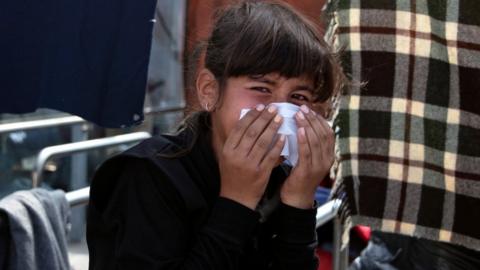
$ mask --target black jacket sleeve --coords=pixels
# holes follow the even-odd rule
[[[317,240],[315,228],[316,222],[316,209],[299,209],[281,203],[278,212],[278,234],[275,238],[274,250],[275,266],[271,269],[298,269],[313,270],[318,268],[318,260],[315,254],[315,249],[317,245]]]
[[[95,201],[90,201],[87,235],[90,254],[90,269],[101,270],[109,269],[123,270],[158,269],[197,269],[222,270],[237,269],[243,246],[258,222],[258,214],[250,209],[230,200],[223,198],[218,198],[214,205],[204,226],[196,230],[192,228],[181,197],[174,187],[160,172],[147,162],[140,160],[129,164],[119,175],[112,193],[105,207],[99,210]],[[92,184],[92,194],[96,185]]]

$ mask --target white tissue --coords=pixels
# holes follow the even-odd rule
[[[283,149],[281,154],[286,160],[284,162],[291,166],[295,166],[298,161],[298,156],[297,133],[297,127],[295,118],[295,114],[300,110],[300,107],[290,103],[271,103],[271,105],[275,105],[278,110],[278,114],[283,117],[283,122],[281,126],[278,131],[278,134],[282,134],[286,136],[286,141]],[[251,109],[242,109],[240,114],[240,118],[241,118]]]

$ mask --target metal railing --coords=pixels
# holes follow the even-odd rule
[[[44,119],[28,121],[24,121],[2,124],[0,124],[0,134],[13,132],[17,131],[44,128],[61,126],[68,125],[85,124],[89,122],[77,116],[67,116],[65,117],[59,117]],[[181,106],[170,107],[158,109],[154,108],[146,108],[144,112],[146,115],[150,115],[162,113],[166,113],[182,111],[185,107],[183,105]]]
[[[64,126],[71,129],[71,143],[81,142],[92,143],[86,141],[88,138],[88,129],[92,126],[91,123],[77,116],[70,116],[58,117],[27,121],[20,121],[9,123],[0,124],[0,135],[7,134],[19,131],[25,131]],[[71,162],[70,179],[71,188],[76,189],[88,185],[87,176],[87,157],[85,153],[79,153],[72,156]],[[79,206],[72,212],[71,219],[72,224],[76,224],[72,229],[69,235],[71,241],[79,241],[84,235],[83,228],[85,213],[85,208],[81,207],[83,203],[76,200],[75,196],[72,205]],[[48,159],[58,156],[63,156],[69,154],[66,152],[60,154],[48,153],[48,151],[59,150],[58,146],[52,146],[53,148],[44,149],[44,152],[40,154],[35,171],[32,174],[32,186],[38,186],[42,180],[43,168]],[[185,106],[183,103],[175,106],[163,107],[164,108],[154,107],[144,108],[144,115],[154,115],[163,113],[180,112],[184,110]],[[75,192],[67,196],[67,198],[78,194],[78,196],[83,195]],[[55,154],[51,157],[45,158],[45,154]],[[84,150],[77,149],[70,154],[72,154],[79,151],[84,152]],[[118,143],[121,144],[135,141],[127,141]],[[69,144],[72,146],[79,146],[79,144]],[[138,138],[140,140],[151,135]],[[89,194],[84,191],[83,196]],[[112,140],[109,138],[103,138],[106,140]]]
[[[316,219],[316,226],[317,228],[321,226],[327,222],[333,219],[337,214],[337,213],[342,201],[338,199],[334,199],[334,200],[329,201],[326,203],[317,208]]]
[[[342,248],[341,243],[343,228],[340,220],[337,215],[342,202],[340,199],[335,199],[328,202],[317,208],[316,219],[316,226],[317,228],[323,225],[328,221],[333,220],[333,250],[332,254],[333,260],[333,270],[342,270],[347,269],[348,265],[348,245]]]
[[[87,204],[88,204],[89,200],[89,197],[90,187],[86,187],[84,188],[68,192],[65,194],[68,202],[71,207]]]
[[[37,156],[35,169],[32,174],[32,186],[36,187],[42,182],[44,168],[47,162],[54,157],[58,157],[80,152],[112,146],[128,143],[136,142],[152,137],[148,132],[137,132],[133,133],[104,138],[85,141],[71,143],[47,147],[41,150]]]
[[[0,134],[4,133],[8,133],[18,131],[35,129],[52,127],[57,126],[70,125],[86,123],[85,119],[75,116],[69,116],[65,117],[59,117],[46,119],[27,121],[16,122],[4,124],[0,124]]]

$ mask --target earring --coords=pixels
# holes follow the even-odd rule
[[[205,106],[204,107],[207,112],[209,111],[209,106],[207,102],[205,102]]]

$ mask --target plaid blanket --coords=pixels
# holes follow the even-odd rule
[[[341,211],[344,222],[348,225],[364,224],[378,230],[457,244],[480,251],[480,0],[437,1],[415,0],[388,1],[384,0],[341,0],[330,2],[328,8],[332,15],[327,34],[336,47],[343,51],[343,59],[346,71],[354,80],[364,83],[352,86],[348,95],[341,96],[339,109],[336,119],[339,162],[333,196],[343,198],[345,203]]]

